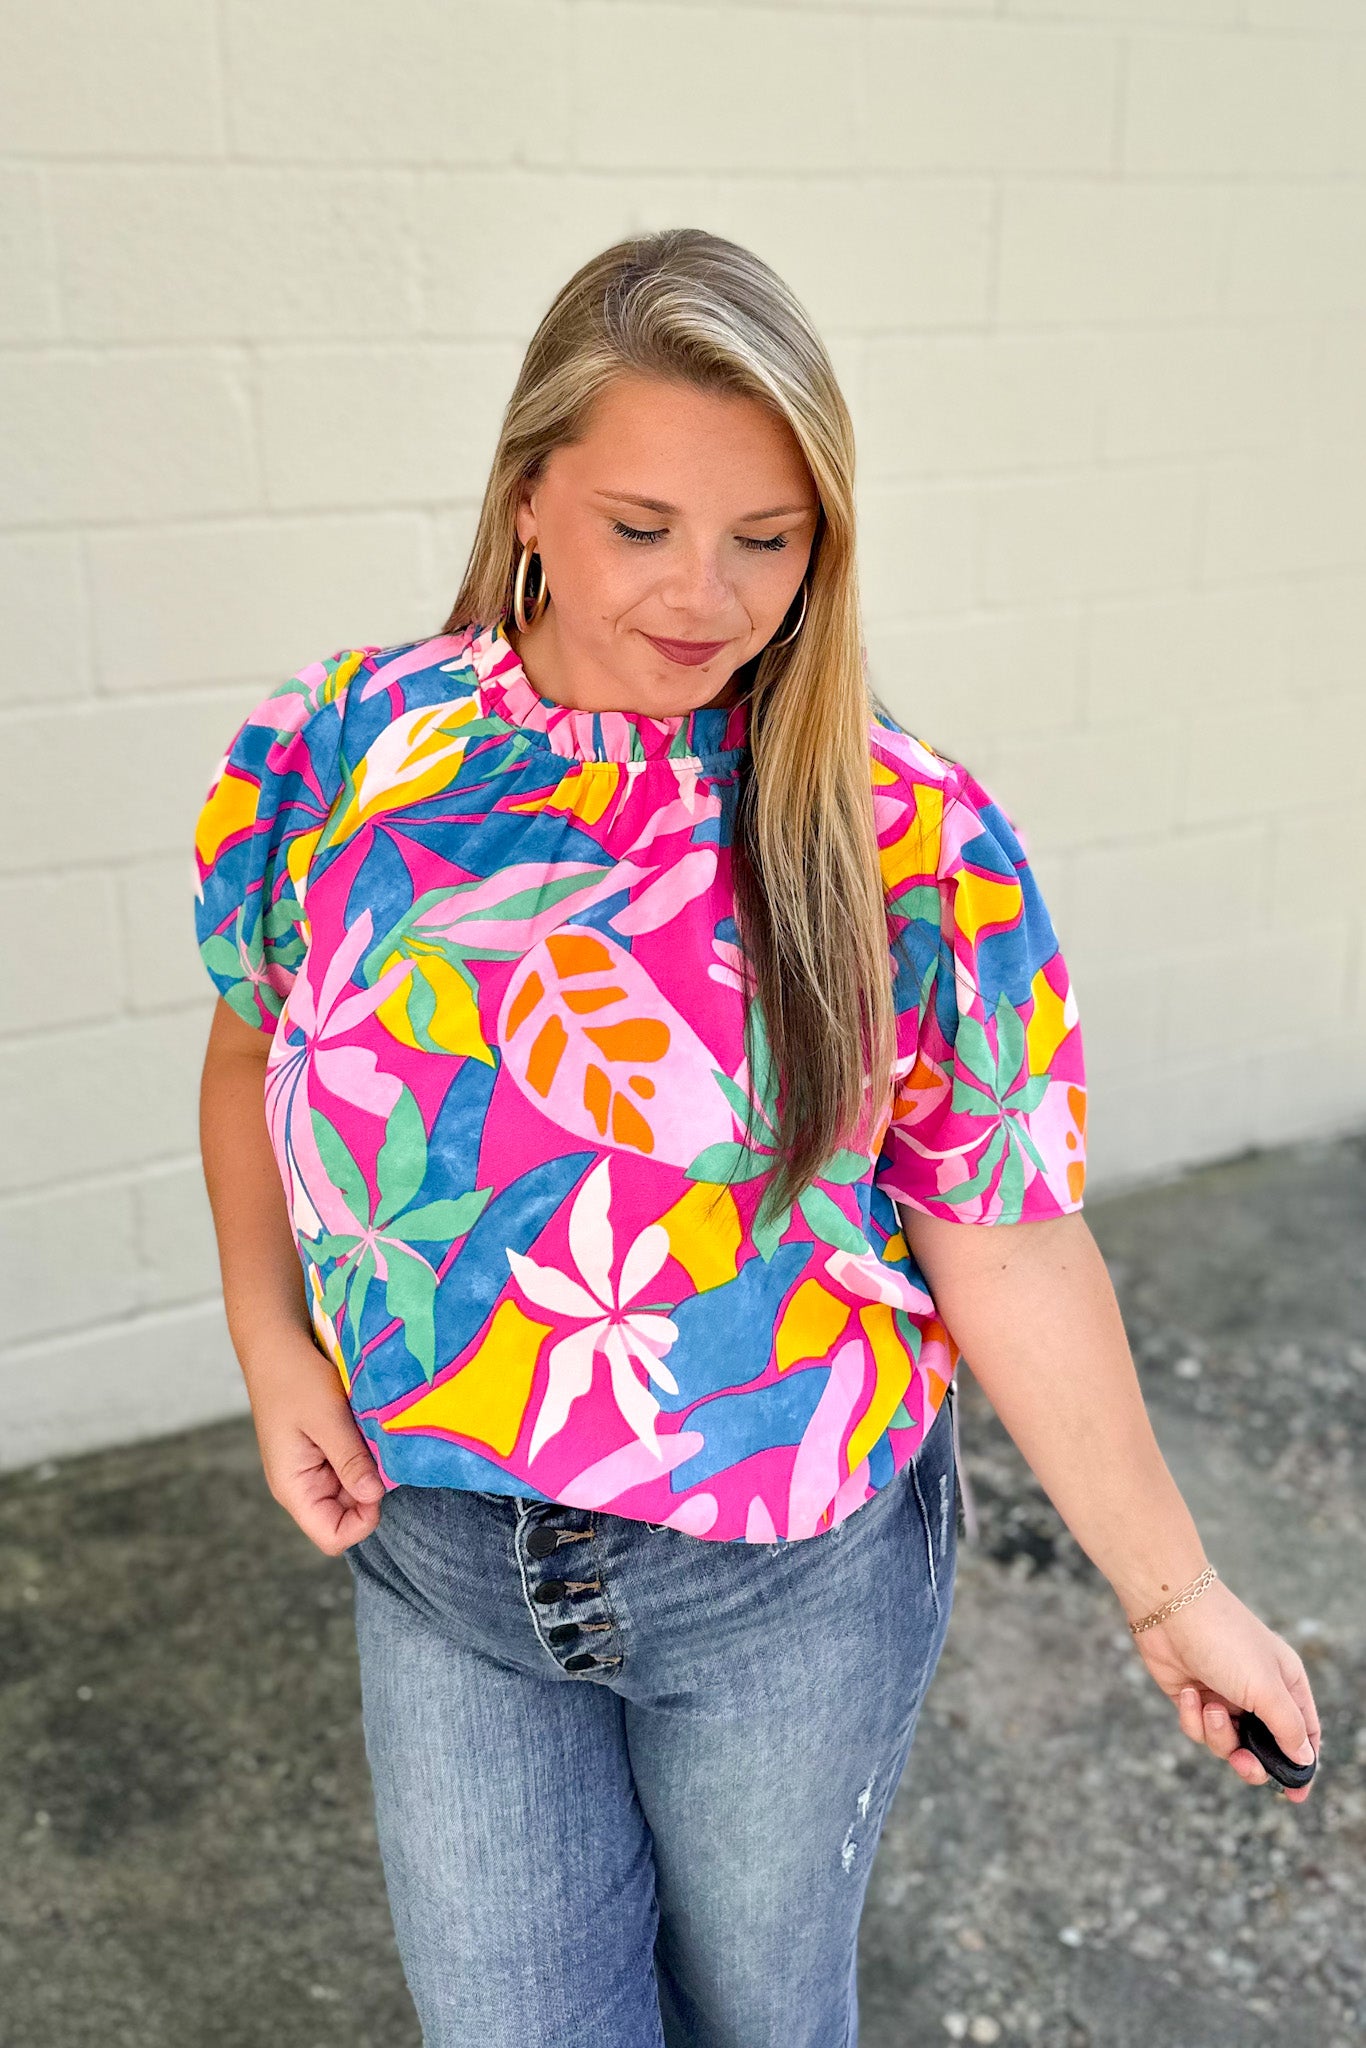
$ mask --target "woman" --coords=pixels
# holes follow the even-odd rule
[[[505,418],[463,587],[436,637],[330,654],[251,715],[221,769],[199,825],[202,952],[221,993],[204,1073],[203,1141],[229,1313],[271,1491],[315,1543],[352,1567],[368,1755],[396,1936],[427,2043],[836,2045],[856,2038],[856,1933],[872,1855],[945,1637],[956,1563],[953,1373],[961,1350],[1066,1523],[1111,1584],[1182,1729],[1253,1785],[1267,1776],[1230,1727],[1231,1709],[1253,1707],[1292,1754],[1316,1751],[1320,1728],[1301,1662],[1208,1568],[1197,1531],[1153,1439],[1104,1263],[1082,1218],[1085,1082],[1068,969],[1020,840],[983,785],[869,701],[859,629],[851,425],[825,351],[793,296],[754,255],[703,231],[671,231],[611,247],[567,283],[531,343]]]

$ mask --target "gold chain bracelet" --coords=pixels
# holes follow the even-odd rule
[[[1207,1565],[1197,1579],[1182,1593],[1138,1621],[1129,1623],[1130,1632],[1135,1635],[1167,1618],[1171,1614],[1194,1599],[1208,1587],[1219,1575],[1212,1565]]]

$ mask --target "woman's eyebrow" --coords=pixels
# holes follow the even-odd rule
[[[628,503],[665,515],[676,515],[681,509],[665,502],[642,496],[600,489],[595,495],[618,502]],[[800,513],[808,513],[814,509],[810,503],[783,506],[740,516],[735,523],[753,523],[777,517]]]

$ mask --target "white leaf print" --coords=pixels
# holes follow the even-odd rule
[[[597,1318],[604,1305],[558,1269],[540,1266],[511,1247],[505,1247],[506,1254],[513,1272],[525,1294],[538,1306],[580,1318]]]
[[[572,1402],[590,1389],[596,1346],[606,1326],[604,1321],[579,1328],[556,1344],[549,1353],[547,1385],[535,1423],[529,1449],[529,1456],[533,1461],[543,1446],[564,1427]]]
[[[653,1424],[660,1406],[649,1390],[638,1378],[626,1347],[621,1327],[617,1324],[608,1330],[604,1342],[611,1368],[611,1383],[620,1413],[642,1443],[663,1460]]]

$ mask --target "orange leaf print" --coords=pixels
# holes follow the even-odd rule
[[[709,1144],[735,1138],[735,1119],[714,1079],[715,1058],[682,1016],[662,995],[638,960],[603,932],[567,925],[550,934],[522,959],[505,992],[497,1028],[504,1062],[526,1096],[564,1129],[590,1142],[685,1167]]]

